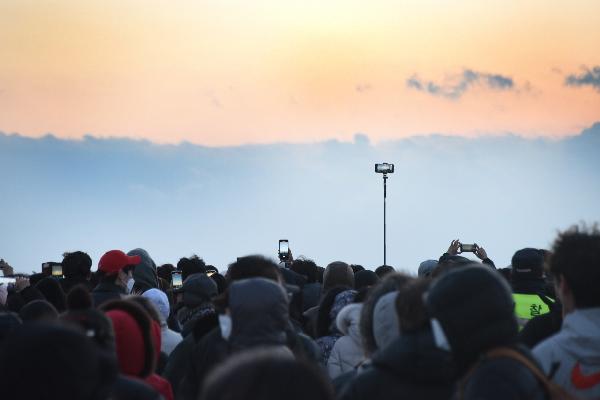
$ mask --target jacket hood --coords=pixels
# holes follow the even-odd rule
[[[114,301],[105,304],[102,309],[111,321],[113,326],[116,352],[120,371],[125,375],[144,378],[153,373],[156,364],[156,347],[160,348],[160,338],[156,338],[157,332],[160,337],[160,327],[157,322],[152,321],[141,307],[136,304],[125,301]]]
[[[362,343],[359,326],[361,310],[362,310],[362,304],[358,303],[350,304],[341,309],[336,318],[336,324],[339,331],[344,335],[349,337],[358,345],[362,347],[361,343]]]
[[[575,359],[585,364],[592,365],[600,365],[600,335],[597,334],[600,332],[600,308],[590,308],[588,309],[577,309],[573,312],[566,315],[561,330],[559,334],[566,339],[560,342],[566,344],[562,350],[569,354]]]
[[[167,295],[162,291],[158,289],[154,288],[146,291],[142,294],[142,297],[146,297],[151,301],[159,312],[161,319],[161,324],[167,321],[170,313],[170,306]]]
[[[280,345],[286,343],[286,331],[289,325],[288,302],[287,294],[281,286],[273,281],[263,278],[252,278],[233,282],[229,288],[229,307],[232,323],[230,341],[234,349],[238,349],[262,345]]]
[[[454,378],[453,370],[450,353],[436,348],[431,331],[428,329],[417,332],[404,334],[395,340],[383,351],[379,350],[373,358],[373,366],[390,371],[404,381],[415,383],[451,383]]]
[[[141,260],[140,264],[136,265],[133,272],[133,277],[136,287],[144,291],[153,288],[158,288],[158,281],[156,269],[156,265],[148,253],[148,252],[141,248],[137,248],[127,253],[130,256],[140,256]]]
[[[383,349],[400,336],[400,328],[395,304],[398,293],[399,292],[395,291],[384,295],[377,301],[373,313],[373,331],[375,343],[379,349]]]

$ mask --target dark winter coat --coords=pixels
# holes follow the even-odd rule
[[[393,342],[386,348],[375,354],[370,368],[359,374],[347,385],[339,397],[344,400],[393,399],[448,399],[452,396],[453,390],[452,369],[450,361],[450,354],[435,347],[431,333],[427,330],[422,332],[410,334],[404,334]]]
[[[110,282],[100,282],[94,289],[91,294],[92,296],[94,306],[97,307],[111,300],[117,300],[122,298],[126,293],[124,289],[114,283]]]

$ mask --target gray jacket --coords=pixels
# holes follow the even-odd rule
[[[570,393],[580,398],[600,398],[600,308],[592,308],[588,309],[578,309],[565,316],[561,330],[535,347],[533,351],[534,356],[538,359],[546,374],[553,374],[553,381],[565,388]]]

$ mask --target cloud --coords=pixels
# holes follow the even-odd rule
[[[600,66],[595,66],[591,69],[584,66],[582,69],[582,73],[578,75],[576,74],[572,74],[568,75],[565,79],[565,85],[574,87],[589,86],[600,92]]]
[[[492,90],[511,90],[515,89],[515,84],[512,78],[504,75],[479,72],[469,69],[464,69],[461,74],[452,76],[443,83],[438,83],[431,81],[426,81],[421,79],[415,74],[406,80],[407,87],[436,96],[444,97],[450,99],[458,99],[468,90],[477,84]]]
[[[547,248],[557,231],[579,220],[598,220],[600,128],[598,123],[576,136],[559,140],[527,139],[518,136],[478,137],[423,136],[372,144],[364,133],[355,135],[353,142],[330,141],[318,143],[253,145],[230,147],[204,147],[189,143],[162,145],[146,141],[86,137],[80,140],[67,140],[49,136],[37,139],[0,133],[0,222],[0,249],[2,257],[21,271],[31,271],[45,261],[59,260],[63,251],[86,250],[95,263],[107,249],[145,247],[159,264],[175,261],[194,252],[222,270],[239,255],[258,253],[276,257],[277,239],[287,238],[296,257],[304,254],[323,266],[338,259],[372,268],[382,264],[382,178],[372,170],[375,162],[395,163],[395,172],[387,182],[388,261],[400,270],[414,271],[422,260],[439,257],[454,238],[483,245],[498,266],[508,265],[515,249],[526,247]]]

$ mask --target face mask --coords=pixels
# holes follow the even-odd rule
[[[228,340],[231,334],[232,324],[231,317],[225,314],[219,314],[219,316],[218,316],[221,335],[223,339]]]
[[[437,319],[431,319],[430,322],[431,327],[436,347],[442,350],[451,351],[450,345],[441,325]]]
[[[128,294],[132,294],[131,293],[133,289],[133,285],[134,287],[135,282],[133,278],[128,278],[127,282],[126,283],[126,289]]]

